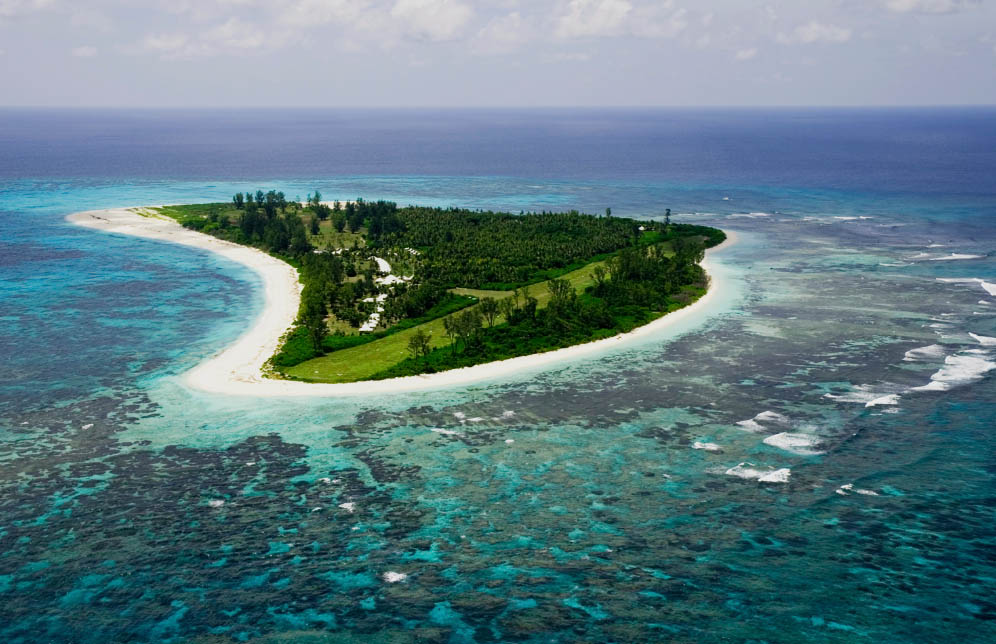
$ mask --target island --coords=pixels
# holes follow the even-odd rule
[[[236,194],[230,202],[152,207],[80,213],[69,218],[82,225],[205,247],[267,273],[283,275],[266,281],[268,333],[282,325],[271,342],[249,337],[214,360],[213,377],[199,367],[202,389],[222,371],[233,380],[258,383],[262,380],[339,385],[403,379],[524,362],[526,358],[599,343],[628,335],[697,302],[709,291],[710,279],[702,265],[706,249],[715,248],[728,238],[716,228],[672,222],[669,210],[653,221],[576,212],[507,212],[397,205],[388,201],[324,201],[318,191],[304,200],[288,200],[282,192]],[[247,363],[256,363],[257,374],[248,375]],[[338,387],[344,393],[356,387]]]

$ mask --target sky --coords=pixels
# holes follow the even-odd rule
[[[996,0],[414,0],[0,0],[0,106],[244,107],[414,107],[988,105],[996,104]]]

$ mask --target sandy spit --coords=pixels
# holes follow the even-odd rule
[[[262,370],[265,363],[277,350],[280,339],[292,325],[297,315],[302,287],[296,269],[258,250],[228,242],[182,227],[173,220],[145,208],[122,208],[76,213],[66,218],[74,224],[104,232],[129,235],[181,244],[209,250],[248,267],[261,277],[264,285],[265,305],[262,313],[239,339],[185,374],[184,381],[187,386],[200,391],[237,396],[273,397],[382,395],[396,393],[451,388],[514,375],[521,372],[598,353],[636,339],[658,334],[697,313],[724,289],[725,284],[718,273],[709,271],[711,256],[736,242],[736,235],[727,230],[727,242],[709,251],[702,265],[711,276],[711,285],[707,293],[695,303],[627,333],[585,344],[548,352],[434,374],[385,380],[340,384],[326,384],[279,380],[265,377]]]

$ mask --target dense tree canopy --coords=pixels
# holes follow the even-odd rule
[[[401,229],[385,232],[384,243],[423,250],[428,277],[451,287],[486,288],[502,288],[546,279],[559,269],[588,262],[597,256],[613,252],[632,244],[639,224],[629,219],[596,217],[575,212],[514,215],[509,213],[477,212],[466,210],[411,207],[396,211]]]

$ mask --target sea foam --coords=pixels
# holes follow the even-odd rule
[[[778,469],[772,468],[759,469],[755,464],[743,462],[732,468],[726,470],[725,475],[734,476],[742,479],[755,480],[768,483],[787,483],[791,474],[791,470],[787,468]]]
[[[789,420],[786,416],[772,411],[765,411],[755,415],[755,420],[763,422],[770,422],[783,424],[787,424]]]
[[[751,419],[736,422],[736,424],[746,431],[755,432],[764,431],[766,428],[762,423],[785,425],[789,424],[789,419],[784,415],[771,411],[765,411],[758,414]]]
[[[978,335],[973,333],[969,333],[969,335],[983,346],[996,346],[996,338],[992,337]]]
[[[980,380],[988,372],[996,368],[996,363],[988,359],[988,354],[978,355],[959,354],[952,356],[948,356],[943,367],[931,376],[931,382],[926,385],[914,388],[913,391],[947,391],[957,386],[971,383]]]
[[[442,435],[451,436],[462,436],[462,433],[457,431],[440,428],[430,428],[430,432],[437,433]]]
[[[812,448],[820,442],[819,438],[808,434],[784,432],[767,437],[762,441],[767,445],[775,447],[794,454],[805,456],[809,456],[822,454],[823,452]]]
[[[873,400],[866,403],[865,407],[888,406],[899,405],[900,395],[898,394],[889,394]]]
[[[833,400],[840,402],[860,403],[868,406],[875,406],[870,404],[889,396],[888,389],[892,388],[895,393],[896,385],[880,385],[875,387],[865,384],[853,387],[852,390],[844,394],[834,394],[830,393],[824,394],[824,397]],[[886,388],[886,392],[876,391],[877,388]],[[881,402],[877,404],[885,404]]]
[[[990,295],[996,297],[996,284],[987,282],[978,278],[936,278],[938,281],[946,283],[977,283]]]
[[[981,255],[967,254],[951,253],[950,255],[933,257],[929,257],[929,261],[941,261],[962,260],[981,259],[986,256]]]
[[[945,347],[942,345],[935,344],[910,350],[905,353],[904,361],[910,362],[915,361],[929,360],[938,359],[944,357],[946,353]]]
[[[735,423],[746,431],[753,432],[759,432],[765,430],[764,426],[752,419],[747,420],[739,421]]]
[[[880,496],[877,492],[871,490],[856,488],[853,483],[840,486],[835,492],[840,495],[846,496],[853,492],[860,495],[871,496]]]

